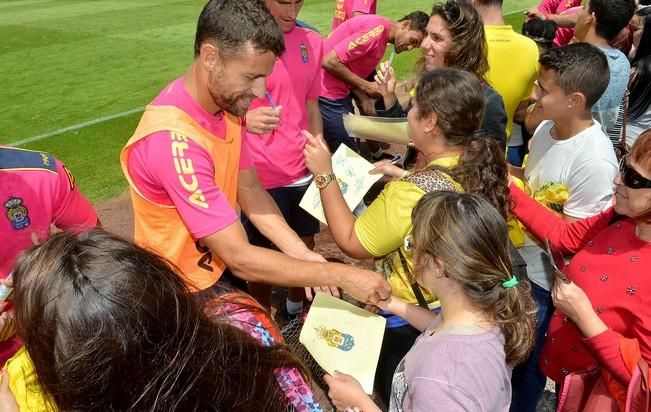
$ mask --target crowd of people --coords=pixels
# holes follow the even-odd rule
[[[199,14],[191,66],[153,99],[119,156],[130,191],[134,217],[133,242],[107,232],[69,169],[49,153],[0,146],[0,193],[6,212],[0,222],[0,289],[4,295],[0,310],[0,411],[246,411],[328,411],[327,400],[316,397],[312,373],[287,343],[270,313],[272,286],[290,288],[280,310],[286,319],[299,317],[316,290],[341,297],[342,292],[387,319],[372,398],[353,377],[342,373],[324,376],[330,403],[343,411],[535,411],[548,378],[555,382],[558,410],[647,410],[649,392],[648,362],[651,358],[651,283],[644,278],[651,262],[651,8],[646,0],[544,1],[528,11],[521,34],[503,20],[502,0],[447,0],[394,19],[378,15],[375,0],[335,0],[331,34],[326,38],[298,18],[304,0],[210,0]],[[360,141],[347,133],[342,116],[352,112],[406,120],[410,142],[402,164],[378,142],[366,142],[384,186],[367,204],[350,211],[334,173],[331,155],[342,144],[360,152]],[[329,261],[313,250],[320,223],[298,205],[312,182],[318,189],[329,231],[340,250],[353,259],[373,259],[374,270]],[[421,48],[404,98],[391,60],[382,62],[388,46],[395,55]]]

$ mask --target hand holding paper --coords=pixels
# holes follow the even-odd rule
[[[372,393],[374,378],[385,329],[386,321],[383,317],[373,314],[344,301],[324,294],[318,293],[311,307],[300,335],[300,341],[324,370],[332,376],[338,371],[352,376],[361,386],[366,393]]]
[[[310,133],[304,132],[308,139],[304,152],[307,166],[314,175],[334,173],[345,202],[351,212],[360,202],[366,193],[376,181],[380,179],[381,175],[371,175],[367,172],[373,169],[373,165],[345,145],[341,145],[331,158],[322,139],[313,137]],[[308,188],[299,205],[303,209],[322,222],[327,225],[325,217],[320,193],[313,181]]]

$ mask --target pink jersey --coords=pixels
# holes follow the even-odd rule
[[[538,6],[538,9],[545,14],[573,14],[581,11],[583,7],[576,7],[581,5],[581,0],[542,0]],[[557,47],[568,44],[572,40],[574,33],[574,28],[564,28],[558,27],[553,43]],[[576,10],[569,10],[574,9]]]
[[[348,69],[361,78],[367,78],[373,71],[384,55],[389,38],[390,20],[380,16],[372,15],[355,16],[340,25],[324,42],[323,52],[325,57],[331,50],[334,50],[338,58]],[[323,69],[322,89],[321,96],[328,99],[341,99],[347,97],[352,87]]]
[[[556,32],[555,37],[553,41],[554,46],[559,47],[570,43],[574,37],[574,28],[563,28],[559,27]],[[578,14],[583,10],[583,6],[576,6],[563,11],[557,14]]]
[[[260,135],[248,133],[247,139],[260,181],[265,189],[278,188],[295,182],[309,173],[305,165],[303,151],[306,140],[301,131],[308,128],[308,115],[305,102],[318,100],[321,88],[322,39],[319,34],[303,28],[296,27],[285,34],[286,51],[276,63],[272,73],[267,79],[267,88],[275,105],[282,106],[281,123],[275,130],[268,134]],[[266,98],[253,100],[250,110],[263,106],[270,106],[270,102]]]
[[[97,215],[90,203],[79,191],[74,178],[70,171],[59,161],[47,153],[0,146],[0,199],[4,211],[0,219],[0,278],[7,278],[19,254],[33,245],[31,238],[32,233],[36,233],[42,240],[48,236],[51,223],[59,228],[77,232],[97,226]],[[23,344],[16,335],[7,340],[0,342],[0,363],[4,364],[18,349]]]
[[[376,0],[336,0],[334,15],[331,30],[333,31],[345,21],[353,17],[353,13],[376,14]]]
[[[199,186],[209,207],[200,207],[189,201],[186,190],[179,179],[174,163],[171,147],[173,141],[170,137],[170,132],[165,131],[153,134],[135,144],[130,153],[128,165],[129,173],[135,185],[145,197],[159,204],[175,206],[189,231],[196,240],[217,232],[235,222],[238,218],[236,211],[232,208],[222,190],[214,183],[214,167],[211,155],[193,140],[188,139],[188,148],[184,152],[184,158],[191,160]],[[180,77],[168,85],[151,104],[157,106],[170,105],[179,108],[198,122],[200,126],[215,136],[224,136],[226,131],[225,123],[221,114],[216,116],[208,112],[191,97],[184,86],[184,78]],[[239,168],[243,170],[253,167],[253,162],[250,156],[243,131],[242,147]]]
[[[54,224],[61,229],[79,231],[97,226],[97,214],[88,201],[78,190],[74,177],[62,163],[47,153],[0,146],[0,199],[3,209],[3,216],[0,220],[0,277],[5,278],[9,274],[17,256],[32,245],[31,235],[34,231],[40,238],[46,238],[49,233],[50,225]]]

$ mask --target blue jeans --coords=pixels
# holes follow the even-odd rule
[[[524,158],[528,152],[527,144],[516,146],[509,146],[507,149],[507,159],[510,164],[521,168]]]
[[[547,330],[554,311],[554,308],[550,292],[531,282],[533,295],[538,306],[536,318],[536,337],[535,346],[532,353],[528,359],[523,363],[514,368],[512,376],[512,401],[510,409],[511,412],[535,412],[539,401],[544,390],[547,378],[542,372],[539,366],[539,358],[544,343]]]
[[[357,144],[355,139],[349,136],[344,126],[343,119],[343,115],[349,113],[353,113],[352,97],[349,95],[348,97],[336,100],[320,97],[319,100],[320,109],[323,121],[324,138],[332,154],[336,151],[340,144],[345,144],[354,151],[358,152]]]

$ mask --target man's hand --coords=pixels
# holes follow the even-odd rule
[[[309,132],[304,130],[303,133],[307,139],[304,149],[305,163],[310,172],[315,175],[332,173],[332,162],[331,155],[326,144],[320,135],[314,136]]]
[[[332,269],[341,272],[342,283],[339,286],[346,292],[354,298],[363,303],[377,305],[383,300],[389,299],[391,295],[391,286],[382,276],[372,271],[366,270],[343,264],[332,264],[337,266]]]
[[[335,286],[325,286],[321,287],[304,287],[306,297],[308,301],[312,301],[315,296],[317,292],[322,292],[335,297],[340,298],[341,294],[339,288]]]
[[[363,86],[358,90],[365,94],[371,98],[379,98],[383,96],[380,93],[379,87],[377,83],[376,82],[372,82],[364,81]]]
[[[20,410],[19,406],[16,401],[15,397],[11,391],[9,387],[9,375],[5,369],[2,369],[0,376],[0,411],[7,412],[19,412]]]
[[[282,106],[277,106],[275,110],[270,107],[264,106],[248,111],[246,115],[246,128],[250,133],[259,134],[267,134],[272,132],[280,123],[280,119],[282,108]]]
[[[545,14],[541,11],[539,10],[537,6],[529,9],[524,12],[524,13],[529,19],[534,18],[536,18],[544,20],[545,18]]]

